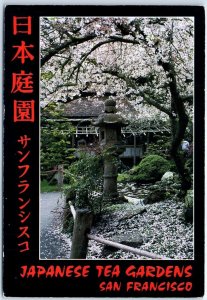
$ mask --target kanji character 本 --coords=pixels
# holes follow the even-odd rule
[[[30,236],[27,232],[29,228],[28,226],[23,226],[25,227],[19,227],[20,232],[21,231],[19,235],[17,237],[18,239],[24,236],[27,236],[25,237],[30,238]]]
[[[18,166],[18,169],[24,169],[23,172],[19,177],[20,178],[24,176],[28,171],[30,167],[29,165],[21,165],[23,166]]]
[[[25,246],[25,248],[21,250],[20,251],[20,252],[24,252],[29,250],[29,242],[27,241],[23,242],[18,244],[19,248],[21,246]]]
[[[23,209],[30,203],[31,199],[28,199],[27,202],[24,203],[20,206],[19,207],[20,211],[21,210]],[[25,201],[21,198],[18,198],[19,201],[23,202]]]
[[[14,122],[34,122],[35,116],[34,110],[35,106],[35,101],[33,100],[21,101],[23,100],[14,100]]]
[[[20,136],[20,139],[16,141],[19,143],[22,145],[23,145],[23,150],[26,146],[27,148],[28,142],[29,141],[31,141],[31,138],[27,137],[27,135],[23,135],[25,136]]]
[[[19,33],[24,33],[28,35],[31,35],[32,29],[32,25],[31,20],[32,22],[32,17],[30,16],[25,17],[21,17],[13,16],[13,34],[16,35]],[[27,29],[24,29],[25,28]]]
[[[25,192],[29,187],[31,185],[26,181],[28,180],[23,180],[19,182],[21,183],[19,185],[18,183],[18,188],[23,188],[20,193],[19,191],[19,194],[21,194]]]
[[[29,150],[19,161],[21,163],[29,156],[30,152]],[[21,155],[23,155],[23,152],[21,151],[16,152]]]
[[[21,45],[17,46],[19,45],[12,46],[13,48],[17,48],[16,54],[14,56],[12,60],[12,61],[18,58],[19,59],[21,59],[21,63],[24,64],[26,59],[30,59],[31,61],[34,60],[34,56],[29,52],[28,48],[34,48],[34,45],[30,44],[31,45],[26,45],[25,41],[21,41]]]
[[[23,225],[24,222],[26,222],[26,220],[30,217],[31,213],[29,212],[25,217],[25,212],[23,211],[19,211],[21,212],[17,215],[19,216],[23,219],[20,221]]]
[[[32,93],[33,91],[33,81],[32,79],[33,73],[29,72],[31,73],[26,74],[22,69],[20,73],[12,73],[12,88],[11,93],[21,92],[22,93]]]

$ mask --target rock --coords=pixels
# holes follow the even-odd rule
[[[166,196],[166,191],[163,189],[158,189],[156,190],[155,190],[149,193],[149,194],[143,201],[144,204],[152,204],[156,202],[159,202],[165,200]]]
[[[156,210],[152,212],[154,213],[152,214],[157,215],[162,213],[162,212],[158,210]]]
[[[174,179],[174,175],[173,172],[167,171],[169,172],[164,173],[164,174],[161,179],[162,183],[164,181],[172,181]]]
[[[193,221],[193,201],[194,199],[193,190],[188,190],[186,195],[185,198],[184,215],[185,221],[188,222],[192,223]]]
[[[135,204],[139,204],[143,202],[143,199],[139,199],[137,198],[131,197],[127,195],[128,196],[124,196],[125,198],[128,202],[137,205]]]
[[[173,183],[172,185],[171,183],[171,188],[178,190],[181,188],[181,184],[179,183]]]
[[[116,236],[114,236],[111,240],[111,241],[125,245],[136,248],[139,248],[143,243],[143,239],[136,230],[135,232],[130,232],[132,233]],[[106,256],[110,254],[119,250],[118,248],[112,246],[104,245],[104,247],[102,251],[103,256]]]
[[[125,186],[125,188],[121,190],[121,193],[125,193],[129,191],[128,190]]]
[[[132,210],[126,211],[125,211],[123,215],[119,220],[119,221],[123,221],[124,220],[129,219],[139,214],[141,214],[147,211],[145,207],[141,205]]]
[[[159,189],[161,187],[157,184],[155,184],[150,186],[149,186],[148,190],[151,190],[149,191]]]

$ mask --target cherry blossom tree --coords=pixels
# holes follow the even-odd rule
[[[126,114],[127,118],[134,120],[154,119],[161,120],[169,120],[172,138],[170,153],[176,165],[182,180],[182,186],[184,190],[190,188],[190,179],[184,167],[184,162],[178,150],[181,142],[184,137],[189,120],[193,114],[193,87],[194,25],[193,18],[175,18],[101,17],[59,17],[55,18],[41,18],[41,107],[52,101],[69,102],[74,100],[95,97],[108,97],[116,99],[120,109],[127,106],[131,108]]]

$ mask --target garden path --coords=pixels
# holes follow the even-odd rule
[[[56,192],[50,193],[41,193],[40,214],[40,259],[69,259],[69,250],[70,248],[69,241],[64,234],[61,233],[61,214],[63,209],[64,203],[63,198],[60,193]]]

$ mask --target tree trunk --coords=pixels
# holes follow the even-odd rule
[[[176,167],[181,179],[181,188],[185,194],[187,190],[191,188],[191,180],[189,172],[185,167],[185,162],[184,158],[180,152],[179,153],[179,148],[184,137],[188,123],[188,116],[185,109],[184,103],[179,93],[177,86],[175,71],[173,62],[166,63],[161,61],[159,61],[166,73],[166,76],[171,79],[169,85],[171,96],[171,114],[170,118],[171,122],[172,142],[171,145],[170,154],[175,163]]]
[[[170,153],[171,151],[171,156],[175,163],[176,167],[181,179],[181,189],[186,193],[187,190],[190,189],[191,185],[191,180],[190,175],[188,171],[185,167],[185,162],[182,156],[178,151],[178,149],[176,149],[172,144],[171,148]]]
[[[191,185],[191,180],[190,175],[188,171],[185,167],[185,160],[182,154],[181,152],[180,154],[179,148],[181,144],[181,142],[184,138],[184,136],[188,122],[188,116],[184,113],[179,116],[178,119],[179,120],[171,119],[172,137],[172,141],[171,145],[170,154],[175,163],[178,172],[181,179],[181,188],[185,194],[187,190],[190,189]]]

